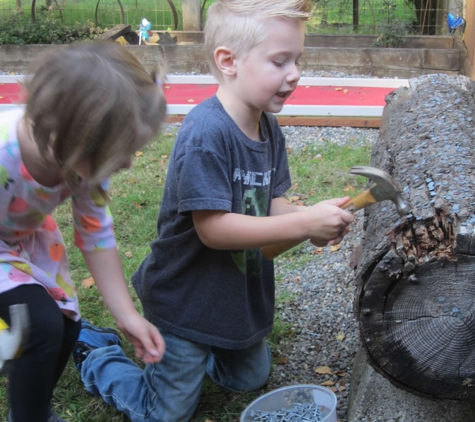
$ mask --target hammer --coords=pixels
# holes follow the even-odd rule
[[[365,176],[372,180],[374,183],[371,187],[358,195],[342,206],[341,208],[353,213],[360,209],[364,208],[369,205],[386,200],[390,200],[394,202],[398,212],[401,217],[407,215],[410,211],[409,207],[403,201],[400,190],[392,178],[388,173],[376,168],[365,166],[354,166],[350,171],[351,174],[355,174]],[[289,241],[267,246],[261,248],[262,255],[266,258],[270,260],[302,242]]]
[[[22,346],[25,345],[28,334],[29,325],[28,308],[26,304],[16,304],[9,307],[11,326],[10,328],[4,320],[0,318],[0,371],[5,363],[7,361],[18,357],[21,352]]]

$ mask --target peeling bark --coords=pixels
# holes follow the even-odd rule
[[[399,387],[421,395],[442,399],[473,400],[475,396],[475,162],[473,155],[475,147],[475,82],[463,76],[452,77],[440,74],[411,79],[409,87],[400,88],[387,97],[380,132],[380,138],[372,152],[371,165],[389,172],[402,189],[404,199],[412,209],[412,214],[400,219],[393,204],[386,202],[376,204],[366,209],[365,222],[365,237],[362,243],[362,252],[357,265],[358,290],[355,300],[355,312],[360,324],[362,342],[372,367]]]

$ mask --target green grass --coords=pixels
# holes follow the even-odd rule
[[[116,235],[127,281],[149,251],[149,242],[156,237],[156,218],[160,205],[169,157],[176,131],[173,127],[150,143],[135,160],[131,169],[112,177],[110,195],[112,199],[111,209],[115,219]],[[349,175],[348,170],[354,165],[365,165],[369,163],[370,147],[360,147],[338,146],[330,142],[325,143],[299,151],[290,151],[289,158],[294,186],[288,193],[289,199],[311,204],[318,201],[348,194],[353,197],[362,188],[368,179]],[[127,420],[122,414],[102,402],[100,398],[92,396],[85,392],[78,373],[71,361],[68,365],[55,392],[53,406],[64,418],[76,422],[122,422]],[[94,323],[100,325],[113,326],[114,322],[95,286],[86,290],[80,282],[90,276],[79,251],[73,246],[72,221],[69,201],[58,209],[54,217],[62,231],[68,248],[72,276],[77,288],[82,314]],[[263,391],[239,394],[224,391],[206,378],[198,409],[192,422],[204,422],[208,419],[217,422],[237,421],[242,410]],[[276,312],[274,331],[269,338],[274,364],[279,358],[278,345],[282,340],[292,338],[292,329]],[[308,262],[319,258],[311,254],[303,252],[298,247],[280,257],[280,263],[288,268],[303,267]],[[6,376],[0,376],[0,420],[6,420],[8,406],[6,390]],[[282,294],[275,299],[284,308],[296,298],[289,294]],[[140,304],[132,287],[129,288],[139,310]],[[124,347],[129,356],[133,356],[132,347],[127,343]],[[127,258],[125,252],[131,252],[131,257]],[[277,274],[277,282],[283,279]]]

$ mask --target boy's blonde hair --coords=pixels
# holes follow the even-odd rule
[[[218,46],[225,46],[232,50],[236,57],[243,57],[255,46],[263,40],[265,20],[271,18],[284,18],[294,20],[307,21],[311,15],[312,3],[308,0],[218,0],[208,8],[205,29],[205,50],[212,74],[219,79],[220,75],[214,59],[214,52]]]
[[[150,75],[133,55],[126,48],[115,42],[95,42],[58,47],[55,52],[44,57],[33,69],[33,75],[27,78],[24,84],[27,96],[26,117],[32,122],[32,135],[45,159],[52,157],[61,166],[63,179],[72,187],[78,184],[78,177],[72,169],[75,165],[83,161],[90,161],[92,177],[90,182],[97,185],[115,170],[136,151],[143,128],[148,126],[154,134],[158,132],[166,114],[166,103],[162,89],[158,86],[155,75]]]

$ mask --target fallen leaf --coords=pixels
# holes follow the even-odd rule
[[[144,153],[140,151],[136,151],[135,156],[138,157],[142,156],[143,154]]]
[[[345,192],[351,191],[355,191],[355,188],[352,186],[351,185],[347,185],[343,190]]]
[[[337,388],[333,387],[328,387],[332,392],[336,393],[338,391]]]
[[[345,334],[341,332],[340,332],[336,335],[336,339],[340,341],[343,341],[345,338]]]
[[[277,364],[282,365],[284,365],[288,363],[289,359],[288,357],[282,357],[277,360]]]
[[[345,93],[348,93],[349,91],[350,90],[346,89],[342,91]]]
[[[325,248],[322,247],[318,247],[312,251],[313,254],[317,254],[319,255],[323,253],[323,249]]]
[[[89,288],[93,286],[94,284],[94,279],[91,277],[87,278],[82,280],[82,284],[84,288]]]
[[[346,386],[340,386],[338,390],[341,392],[345,391],[346,390]]]
[[[170,89],[170,86],[166,85],[162,88],[166,89]]]
[[[133,255],[131,251],[127,251],[124,253],[125,257],[126,257],[130,259],[132,256],[133,258]]]
[[[340,91],[343,89],[340,87],[336,88],[335,87],[335,91]]]
[[[331,246],[331,252],[335,252],[341,249],[341,244],[339,244]]]
[[[332,386],[336,383],[330,380],[328,380],[320,384],[322,386]]]
[[[0,95],[0,99],[3,99],[5,97],[1,96]]]
[[[305,85],[305,88],[309,88],[311,87],[307,85],[306,87]]]
[[[143,207],[139,204],[136,202],[133,203],[133,204],[136,209],[142,209]]]
[[[130,179],[129,180],[130,184],[135,184],[136,183],[134,179],[132,178]]]
[[[315,373],[320,374],[332,374],[332,371],[330,367],[326,366],[320,366],[315,369]]]
[[[166,154],[164,154],[160,156],[162,157],[160,158],[164,159],[168,158],[168,155]]]
[[[301,281],[301,277],[300,276],[296,276],[294,279],[294,283],[299,283]]]
[[[187,102],[191,103],[195,101],[193,99],[189,99],[188,98]]]
[[[296,195],[292,195],[294,196],[289,197],[289,201],[293,203],[298,202],[296,201],[300,200],[300,196]]]

